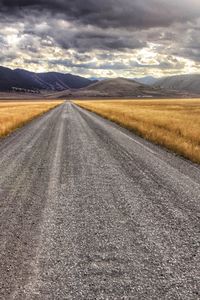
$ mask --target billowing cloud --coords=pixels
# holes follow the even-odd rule
[[[43,12],[47,10],[54,13],[61,14],[69,20],[78,20],[80,23],[88,25],[89,24],[104,28],[111,27],[132,27],[145,28],[161,26],[168,26],[175,22],[183,22],[191,20],[199,16],[200,5],[198,0],[150,0],[103,0],[99,1],[91,0],[43,0],[39,1],[13,0],[1,0],[1,10],[7,13],[12,13],[14,10],[19,12],[24,9],[39,10]]]
[[[200,2],[196,0],[105,0],[98,1],[94,0],[35,0],[26,1],[22,0],[0,0],[0,45],[1,49],[0,64],[12,67],[22,67],[35,70],[55,70],[83,74],[87,76],[122,76],[135,77],[135,75],[153,74],[158,75],[191,72],[197,72],[200,62],[200,41],[199,37],[200,21]]]

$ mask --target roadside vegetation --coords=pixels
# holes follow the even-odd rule
[[[173,151],[195,162],[200,163],[200,99],[189,99],[165,100],[126,100],[82,101],[75,101],[75,103],[81,107],[96,113],[116,123],[157,144],[164,146]]]
[[[18,101],[8,102],[4,101],[6,102],[0,102],[0,137],[3,137],[7,135],[16,129],[23,126],[25,124],[35,118],[54,108],[62,103],[57,101],[53,102],[41,101],[43,102],[35,101]]]

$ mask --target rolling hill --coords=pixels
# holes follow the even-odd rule
[[[198,94],[200,93],[200,74],[188,74],[184,75],[180,75],[167,77],[157,80],[157,81],[154,85],[154,87],[167,89],[179,91],[184,91],[189,93]]]
[[[31,72],[21,69],[12,70],[4,67],[0,67],[0,91],[9,91],[14,88],[18,88],[26,90],[40,90],[59,91],[69,89],[76,89],[85,87],[91,84],[93,81],[83,77],[77,76],[70,74],[64,74],[56,72],[41,73],[37,73]]]
[[[49,95],[51,97],[56,96],[59,98],[65,97],[86,98],[96,98],[94,97],[100,98],[104,97],[113,98],[129,98],[134,97],[138,98],[161,97],[171,97],[177,94],[174,92],[169,92],[159,88],[153,87],[143,84],[142,84],[130,79],[120,78],[114,79],[108,79],[97,82],[90,85],[84,88],[73,90],[68,90],[56,93]]]

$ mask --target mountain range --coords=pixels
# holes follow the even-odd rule
[[[82,77],[69,74],[64,74],[56,72],[40,73],[36,73],[27,71],[22,69],[17,69],[13,70],[4,67],[0,67],[0,91],[9,91],[15,89],[34,90],[32,91],[38,90],[59,91],[69,89],[76,89],[85,87],[89,85],[95,81]]]
[[[162,97],[195,96],[200,94],[200,75],[189,75],[191,74],[173,76],[157,79],[152,76],[148,76],[140,78],[128,79],[124,78],[104,79],[90,79],[70,74],[63,74],[58,72],[36,73],[21,69],[12,70],[4,67],[0,67],[0,91],[3,92],[11,91],[18,92],[44,93],[51,97],[72,97],[70,96],[79,97]]]

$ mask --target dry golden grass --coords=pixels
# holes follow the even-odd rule
[[[41,102],[37,101],[30,101],[24,102],[16,101],[10,102],[0,102],[0,137],[6,136],[7,135],[17,128],[21,127],[22,126],[31,120],[38,116],[43,114],[48,111],[54,108],[62,103],[61,101],[59,102],[49,102],[45,101]]]
[[[200,163],[200,99],[178,99],[176,100],[128,100],[84,101],[75,101],[75,103],[84,108],[94,112],[135,132],[148,140],[149,140],[166,147],[171,150],[195,162]]]

